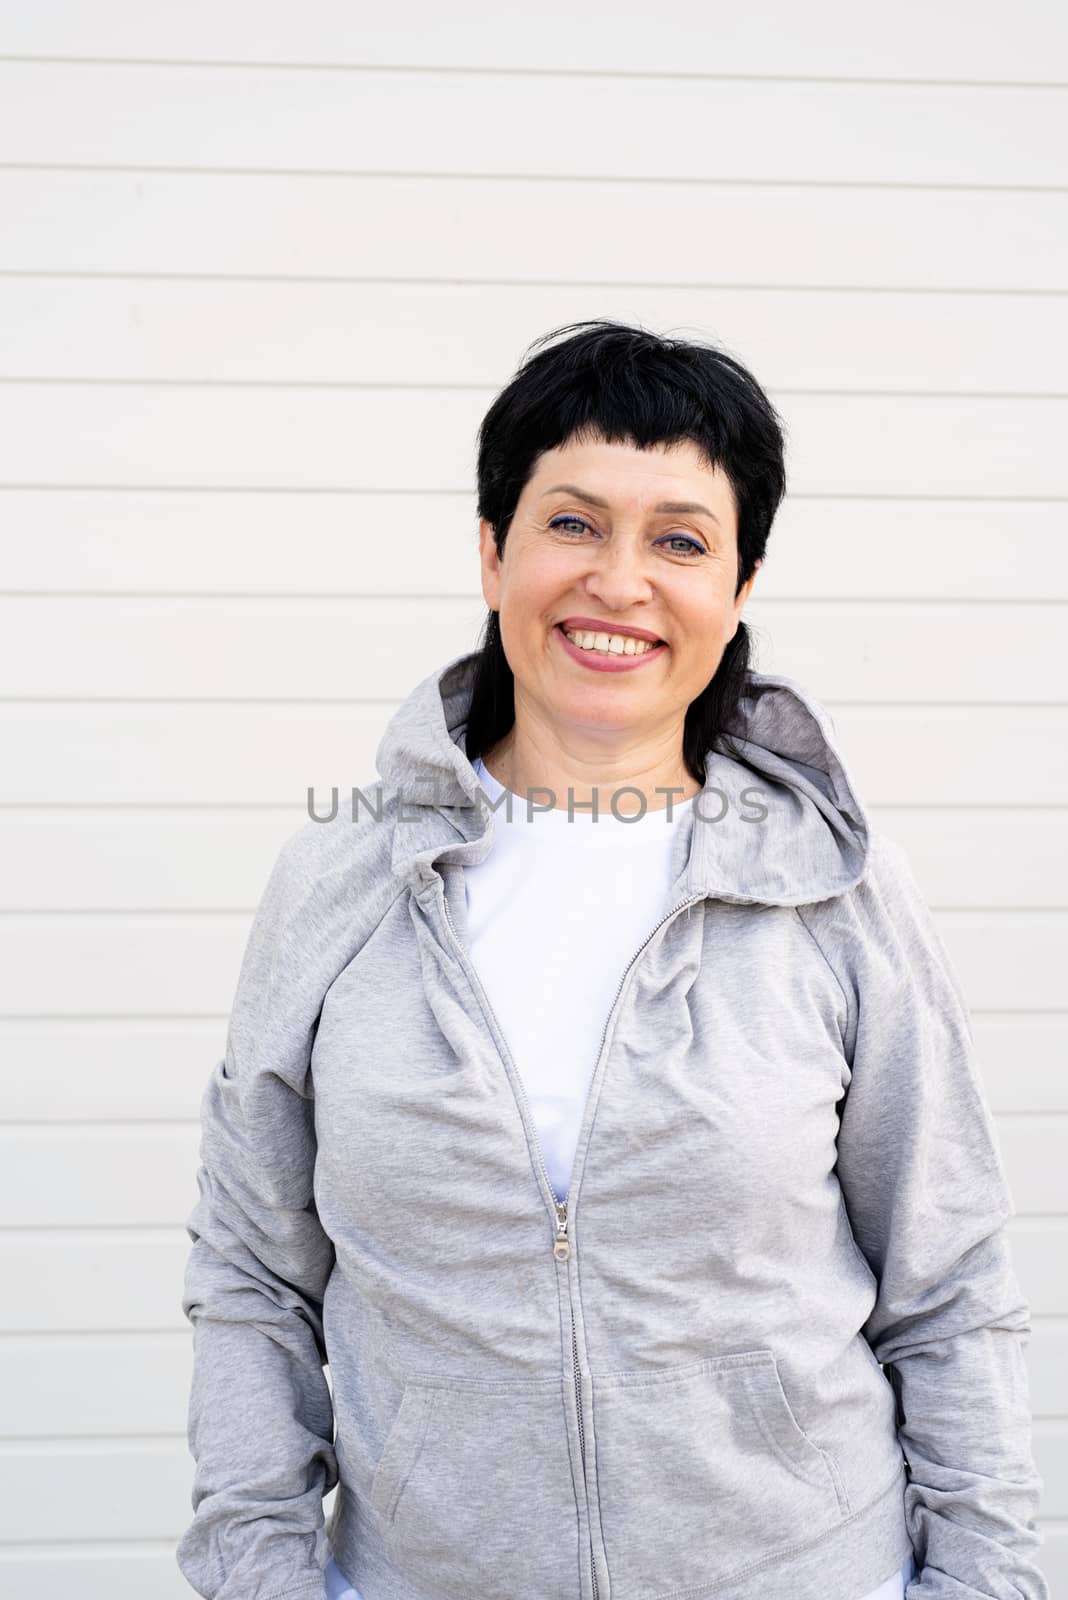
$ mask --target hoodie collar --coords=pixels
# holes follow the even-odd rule
[[[707,755],[705,784],[680,826],[675,888],[680,898],[701,895],[745,903],[794,906],[835,897],[854,887],[864,873],[870,843],[869,824],[823,707],[793,679],[749,670],[742,700],[728,726],[741,758],[714,749]],[[375,759],[386,793],[403,802],[394,821],[391,870],[418,893],[434,882],[441,862],[476,863],[492,849],[495,815],[477,803],[481,785],[462,746],[478,653],[468,652],[454,658],[419,682],[388,722]]]

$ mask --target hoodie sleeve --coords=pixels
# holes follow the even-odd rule
[[[301,981],[311,928],[302,928],[299,832],[282,846],[254,918],[243,959],[223,1056],[210,1075],[201,1103],[199,1198],[185,1225],[192,1244],[185,1272],[182,1308],[193,1329],[193,1370],[188,1410],[188,1443],[195,1462],[192,1495],[193,1518],[176,1547],[177,1564],[195,1591],[208,1600],[324,1600],[322,1499],[339,1480],[333,1444],[333,1407],[324,1369],[323,1302],[335,1249],[320,1223],[313,1194],[315,1139],[310,1054],[320,1002]]]
[[[1014,1271],[1006,1229],[1014,1207],[979,1069],[963,992],[902,848],[884,835],[873,834],[869,871],[851,894],[845,981],[850,1020],[846,1042],[847,1086],[840,1108],[837,1172],[856,1243],[874,1274],[878,1295],[863,1331],[896,1393],[899,1440],[907,1462],[906,1517],[915,1555],[916,1576],[906,1589],[909,1600],[1048,1600],[1048,1587],[1035,1559],[1042,1540],[1035,1521],[1043,1485],[1032,1455],[1030,1395],[1024,1351],[1030,1336],[1030,1310]]]

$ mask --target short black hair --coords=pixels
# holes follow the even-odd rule
[[[477,510],[493,527],[497,552],[501,554],[522,492],[541,454],[576,439],[598,437],[643,448],[689,441],[730,480],[737,514],[737,594],[764,555],[773,519],[786,492],[784,423],[752,373],[729,353],[705,341],[677,339],[620,321],[592,320],[558,327],[532,341],[514,375],[487,410],[477,433]],[[750,637],[741,621],[708,685],[687,709],[683,757],[694,780],[705,782],[705,757],[736,717],[750,663]],[[469,760],[493,747],[514,723],[514,679],[503,650],[498,614],[490,608],[484,623],[465,740]]]

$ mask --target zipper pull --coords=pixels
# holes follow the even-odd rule
[[[570,1255],[570,1244],[567,1238],[567,1206],[566,1202],[557,1202],[558,1226],[553,1248],[554,1259],[558,1261],[567,1261]]]

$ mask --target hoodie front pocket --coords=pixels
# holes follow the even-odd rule
[[[613,1600],[646,1600],[681,1589],[726,1580],[764,1559],[812,1539],[847,1515],[849,1508],[834,1461],[801,1429],[785,1395],[773,1352],[757,1350],[662,1369],[648,1368],[592,1375],[592,1407],[601,1524]]]
[[[369,1487],[369,1502],[380,1519],[388,1556],[401,1572],[434,1594],[459,1600],[514,1600],[525,1594],[551,1596],[578,1593],[578,1518],[569,1457],[561,1379],[469,1379],[410,1373]]]

